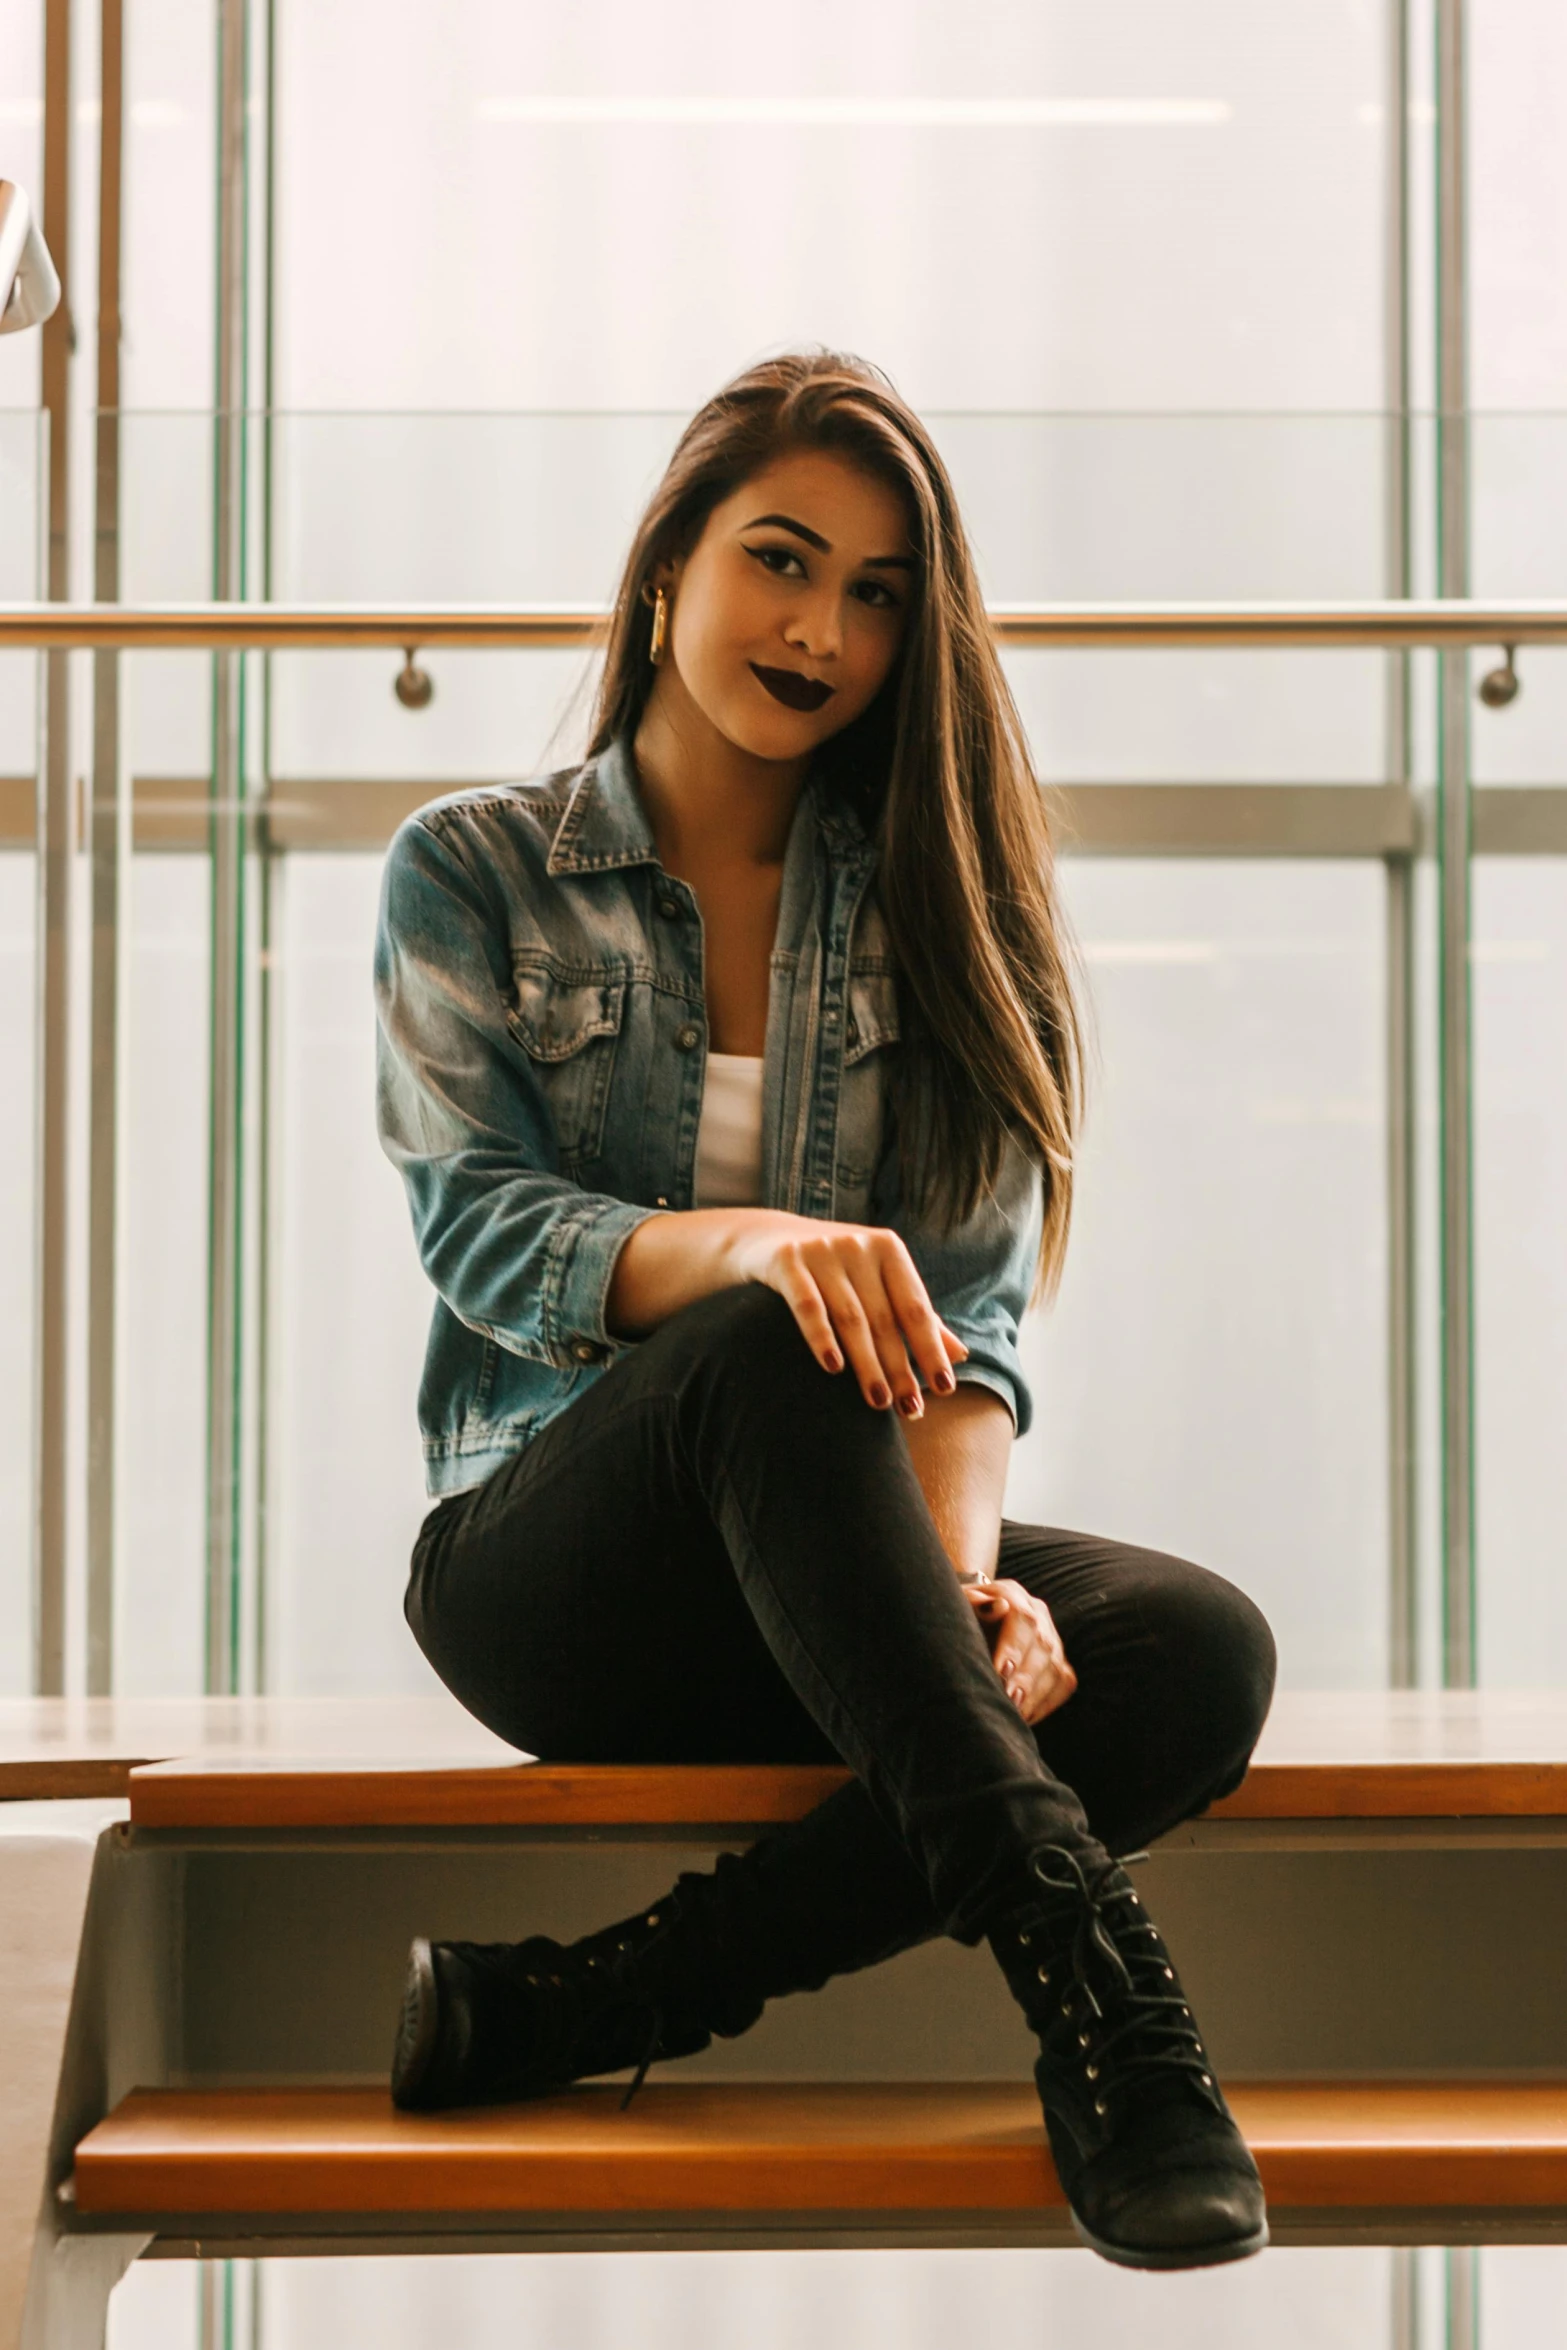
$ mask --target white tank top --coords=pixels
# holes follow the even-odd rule
[[[708,1052],[698,1135],[694,1203],[697,1208],[761,1204],[762,1114],[762,1057]]]

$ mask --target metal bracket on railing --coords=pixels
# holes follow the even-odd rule
[[[415,711],[427,708],[434,698],[434,683],[428,672],[416,665],[414,655],[416,648],[408,647],[405,653],[405,663],[394,682],[394,691],[399,702],[407,709]]]
[[[1505,708],[1517,698],[1521,690],[1521,682],[1515,664],[1516,646],[1508,645],[1503,647],[1504,657],[1502,665],[1486,673],[1479,682],[1477,690],[1479,699],[1486,707],[1496,709]]]

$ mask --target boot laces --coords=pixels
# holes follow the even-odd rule
[[[1076,1919],[1067,1956],[1071,1977],[1060,2001],[1060,2015],[1074,2028],[1096,2111],[1104,2118],[1114,2100],[1151,2081],[1174,2083],[1183,2077],[1199,2097],[1219,2109],[1220,2097],[1192,2015],[1156,1928],[1142,1913],[1140,1897],[1125,1879],[1122,1864],[1110,1858],[1089,1861],[1066,1847],[1050,1847],[1035,1856],[1032,1869],[1042,1888],[1071,1900]]]

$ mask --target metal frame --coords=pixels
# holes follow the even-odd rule
[[[67,1183],[69,1151],[70,802],[68,664],[64,651],[51,650],[42,665],[44,709],[35,823],[37,861],[35,1217],[33,1683],[37,1694],[63,1693],[66,1668],[67,1402]],[[44,226],[65,287],[61,303],[42,329],[41,403],[47,421],[48,527],[45,593],[60,604],[70,595],[69,486],[69,384],[72,343],[69,211],[71,176],[71,0],[45,0]]]
[[[244,673],[240,646],[219,648],[213,666],[213,788],[208,810],[211,865],[210,1145],[206,1485],[206,1688],[215,1695],[238,1687],[243,1387],[245,902]],[[214,598],[233,606],[245,593],[245,437],[246,429],[248,0],[220,0],[218,20],[218,261],[214,403]]]
[[[1419,1599],[1417,1565],[1415,1242],[1416,1238],[1414,900],[1414,839],[1387,855],[1385,871],[1385,1006],[1387,1339],[1388,1677],[1394,1687],[1414,1686],[1418,1676]],[[1385,402],[1390,412],[1385,457],[1385,584],[1390,595],[1406,599],[1412,590],[1412,393],[1409,338],[1410,259],[1409,142],[1410,29],[1408,0],[1387,0],[1385,207]],[[1408,796],[1413,788],[1411,656],[1401,651],[1387,658],[1387,782]]]
[[[1432,827],[1428,795],[1395,785],[1323,783],[1232,783],[1215,785],[1174,782],[1054,782],[1049,786],[1062,853],[1091,855],[1380,857],[1392,863],[1423,849]],[[438,793],[482,787],[496,778],[395,779],[319,777],[280,779],[271,798],[252,804],[250,848],[263,852],[262,872],[274,854],[383,849],[403,817]],[[1567,786],[1489,786],[1471,793],[1473,853],[1478,856],[1567,856]],[[130,789],[136,850],[208,850],[209,775],[137,777]],[[0,776],[0,851],[33,849],[37,785],[33,776]]]
[[[89,1695],[108,1695],[113,1688],[116,1479],[117,1259],[122,833],[129,829],[129,807],[120,790],[119,652],[106,648],[93,654],[93,735],[89,822],[91,877],[87,1286],[86,1681]],[[97,347],[94,593],[99,602],[115,602],[119,592],[120,347],[123,89],[123,0],[100,0],[99,274]]]
[[[1447,1686],[1473,1686],[1477,1677],[1473,1227],[1474,1223],[1471,861],[1473,836],[1468,654],[1452,646],[1438,660],[1437,878],[1438,1126],[1441,1485],[1441,1673]],[[1436,68],[1437,588],[1443,596],[1468,596],[1470,579],[1465,0],[1435,0]],[[1478,2273],[1472,2249],[1451,2247],[1443,2262],[1447,2350],[1474,2350],[1479,2338]]]
[[[1451,643],[1442,649],[1439,670],[1437,854],[1439,921],[1440,1188],[1442,1500],[1442,1670],[1448,1685],[1472,1685],[1476,1671],[1474,1564],[1473,1244],[1471,920],[1470,905],[1471,810],[1468,658],[1463,648]],[[1438,271],[1438,587],[1444,597],[1466,598],[1469,584],[1469,469],[1467,395],[1467,285],[1464,104],[1464,0],[1436,0]]]

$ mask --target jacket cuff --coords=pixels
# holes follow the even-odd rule
[[[542,1335],[551,1359],[562,1369],[602,1362],[636,1342],[610,1335],[605,1324],[607,1299],[620,1249],[641,1224],[668,1211],[644,1208],[600,1196],[577,1210],[561,1214],[549,1239],[540,1316]]]
[[[964,1361],[952,1366],[957,1383],[981,1386],[1000,1397],[1009,1409],[1014,1425],[1014,1439],[1026,1433],[1031,1416],[1025,1387],[1022,1381],[994,1360],[977,1358],[973,1353]]]

